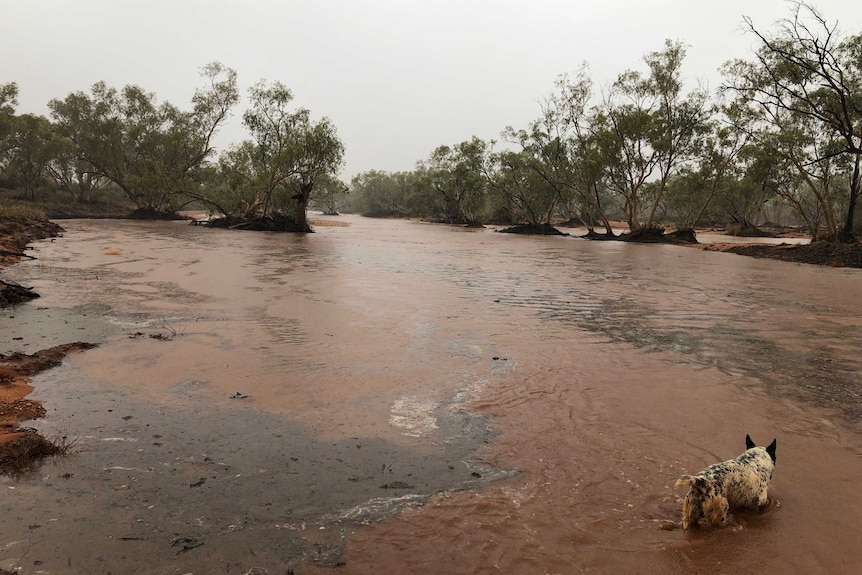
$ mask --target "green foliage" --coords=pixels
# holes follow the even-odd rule
[[[740,164],[740,154],[750,140],[744,132],[726,124],[726,117],[720,108],[715,108],[712,112],[714,119],[709,125],[709,133],[702,141],[695,156],[690,164],[682,166],[678,172],[669,179],[664,200],[665,206],[678,228],[693,228],[699,225],[708,224],[714,225],[726,222],[729,215],[733,221],[750,221],[739,207],[762,206],[768,197],[742,202],[734,201],[739,190],[749,188],[739,182],[743,174]]]
[[[505,151],[492,155],[491,160],[492,167],[488,176],[489,188],[495,210],[496,219],[502,223],[517,224],[525,223],[534,225],[550,223],[557,207],[559,196],[556,189],[532,166],[534,159],[525,151],[517,152]]]
[[[63,100],[53,99],[49,104],[60,131],[74,146],[74,156],[89,166],[83,173],[110,180],[120,187],[139,208],[156,212],[171,212],[183,202],[184,195],[198,186],[200,166],[213,152],[211,141],[218,128],[238,100],[235,71],[216,63],[205,66],[201,74],[207,81],[207,87],[197,91],[192,99],[193,109],[185,113],[168,102],[158,104],[155,95],[131,84],[119,91],[101,82],[94,85],[89,94],[78,92],[70,94]]]
[[[746,20],[747,28],[759,39],[760,45],[753,62],[736,60],[726,64],[724,90],[734,97],[738,123],[774,162],[797,176],[788,184],[784,178],[775,191],[798,212],[815,238],[819,236],[852,240],[856,206],[862,191],[859,166],[862,153],[862,67],[860,60],[862,37],[857,35],[841,41],[835,30],[815,8],[803,3],[795,4],[792,16],[779,23],[775,31],[768,35],[757,30],[751,20]]]
[[[626,219],[632,231],[653,226],[657,209],[663,198],[668,182],[678,169],[694,158],[700,144],[700,138],[706,129],[705,105],[707,96],[703,89],[698,89],[683,97],[682,92],[681,66],[685,55],[684,45],[666,40],[664,50],[650,53],[644,58],[651,73],[646,77],[635,71],[627,71],[620,75],[606,96],[602,105],[593,109],[590,117],[608,188],[620,196]],[[650,205],[647,210],[642,209],[645,203]]]
[[[92,166],[78,155],[74,142],[69,138],[55,132],[54,152],[45,167],[46,174],[53,180],[60,190],[68,192],[75,201],[79,203],[93,202],[96,197],[96,192],[103,190],[110,184],[109,180],[93,170]]]
[[[349,209],[370,217],[420,217],[428,215],[413,198],[418,177],[415,172],[404,172],[390,173],[377,170],[372,170],[355,175],[351,181],[350,190],[351,200]]]
[[[0,84],[0,171],[3,171],[8,161],[8,153],[12,146],[11,137],[13,130],[15,115],[14,115],[18,92],[17,84],[11,82],[4,84]]]
[[[296,159],[292,139],[297,130],[309,122],[310,112],[303,108],[294,110],[290,105],[293,99],[292,91],[278,81],[268,85],[262,81],[253,86],[249,91],[251,106],[243,115],[243,122],[253,138],[251,142],[241,144],[228,159],[238,176],[250,184],[254,197],[247,202],[248,206],[243,216],[250,217],[259,210],[264,217],[269,215],[273,206],[273,196],[280,187],[285,192],[285,181],[296,173]]]
[[[251,107],[243,114],[243,122],[253,138],[233,147],[222,154],[216,165],[207,168],[206,185],[194,194],[196,198],[207,202],[223,215],[246,218],[259,217],[267,218],[276,213],[292,213],[298,229],[307,229],[306,210],[317,182],[330,184],[343,163],[344,148],[331,121],[327,117],[316,122],[311,119],[310,111],[304,108],[293,109],[291,105],[293,98],[291,91],[278,81],[268,84],[262,81],[252,86],[249,92]]]
[[[246,217],[254,213],[261,202],[259,183],[261,179],[256,169],[256,148],[252,141],[245,141],[220,153],[217,163],[204,165],[201,175],[203,184],[199,190],[190,195],[205,202],[221,215],[233,218]]]
[[[592,83],[586,65],[582,65],[575,76],[561,75],[556,82],[557,91],[543,101],[541,117],[530,124],[527,130],[516,131],[510,127],[504,131],[504,139],[521,146],[523,166],[534,172],[556,195],[553,204],[547,203],[550,212],[556,208],[565,219],[580,218],[592,232],[594,224],[602,224],[608,234],[612,232],[607,214],[609,202],[604,181],[605,168],[599,152],[597,133],[588,112],[592,94]],[[523,189],[528,194],[539,192],[538,202],[543,202],[542,186],[536,187],[531,185]]]
[[[317,122],[306,122],[290,134],[290,147],[294,162],[294,174],[288,181],[288,188],[294,192],[290,197],[296,200],[294,218],[297,225],[301,228],[307,227],[307,207],[317,183],[327,177],[338,173],[342,167],[345,148],[338,136],[334,124],[326,117]]]
[[[6,170],[14,176],[23,188],[27,198],[31,200],[35,199],[35,190],[44,179],[46,167],[52,158],[56,156],[60,144],[60,140],[53,130],[51,124],[45,117],[28,114],[15,117],[11,125],[11,133],[9,137],[9,148],[7,152],[7,162]]]
[[[10,83],[0,84],[0,114],[9,116],[14,115],[15,109],[17,105],[18,88],[16,82],[8,82]]]
[[[419,186],[434,195],[437,216],[448,223],[481,223],[485,221],[488,213],[488,197],[485,177],[488,148],[488,144],[474,136],[472,139],[452,146],[439,146],[421,166]]]
[[[322,211],[325,215],[338,215],[346,204],[346,195],[350,189],[340,180],[331,174],[327,174],[320,178],[316,185],[316,190],[309,203],[309,207],[315,209]]]
[[[228,149],[213,163],[212,138],[239,99],[236,72],[213,62],[200,71],[206,84],[191,97],[191,109],[185,112],[168,102],[157,102],[156,95],[132,84],[116,90],[99,81],[87,92],[79,91],[49,102],[56,124],[52,126],[48,119],[14,115],[16,84],[0,85],[0,164],[5,179],[23,188],[31,199],[38,184],[47,181],[82,203],[92,200],[94,192],[116,186],[140,209],[154,214],[174,211],[191,200],[203,201],[218,213],[240,218],[267,217],[291,212],[297,229],[307,229],[306,210],[315,188],[321,191],[316,204],[334,212],[346,186],[333,179],[343,164],[344,146],[328,117],[315,122],[307,109],[290,107],[293,97],[289,89],[279,82],[255,84],[249,91],[251,105],[242,118],[252,138]]]

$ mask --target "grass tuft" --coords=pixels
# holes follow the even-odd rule
[[[36,207],[24,204],[14,204],[4,205],[0,204],[0,218],[4,219],[19,220],[29,220],[46,221],[47,217],[44,211]]]

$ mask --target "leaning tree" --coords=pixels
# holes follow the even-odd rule
[[[827,164],[843,167],[848,194],[842,224],[827,232],[839,241],[857,241],[853,232],[855,212],[860,194],[860,162],[862,155],[862,33],[842,40],[837,31],[837,24],[831,24],[811,5],[798,1],[789,17],[781,21],[772,33],[760,32],[749,17],[745,19],[746,28],[761,42],[753,61],[733,61],[726,66],[729,72],[723,90],[732,92],[763,124],[772,125],[757,131],[767,134],[763,139],[775,139],[778,134],[791,144],[788,154],[797,148],[793,163],[802,178],[810,181],[811,173],[822,173],[831,168]],[[802,158],[799,154],[799,139],[790,136],[801,135],[812,143],[806,149],[809,156]],[[828,212],[831,208],[826,202],[829,195],[821,192],[822,202],[821,209]]]

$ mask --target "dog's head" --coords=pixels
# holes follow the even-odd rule
[[[766,447],[766,451],[772,459],[773,465],[776,461],[776,454],[777,440],[773,439],[772,443]],[[756,447],[756,445],[751,439],[749,435],[747,434],[745,439],[746,449],[751,449]]]

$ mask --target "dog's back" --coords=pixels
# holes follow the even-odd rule
[[[737,458],[708,466],[695,476],[686,475],[677,480],[676,486],[688,486],[689,490],[683,501],[683,528],[687,529],[691,526],[702,523],[708,526],[722,526],[726,524],[728,509],[736,507],[756,508],[766,505],[768,498],[768,484],[774,471],[776,443],[775,439],[768,447],[758,447],[746,436],[747,450]]]

